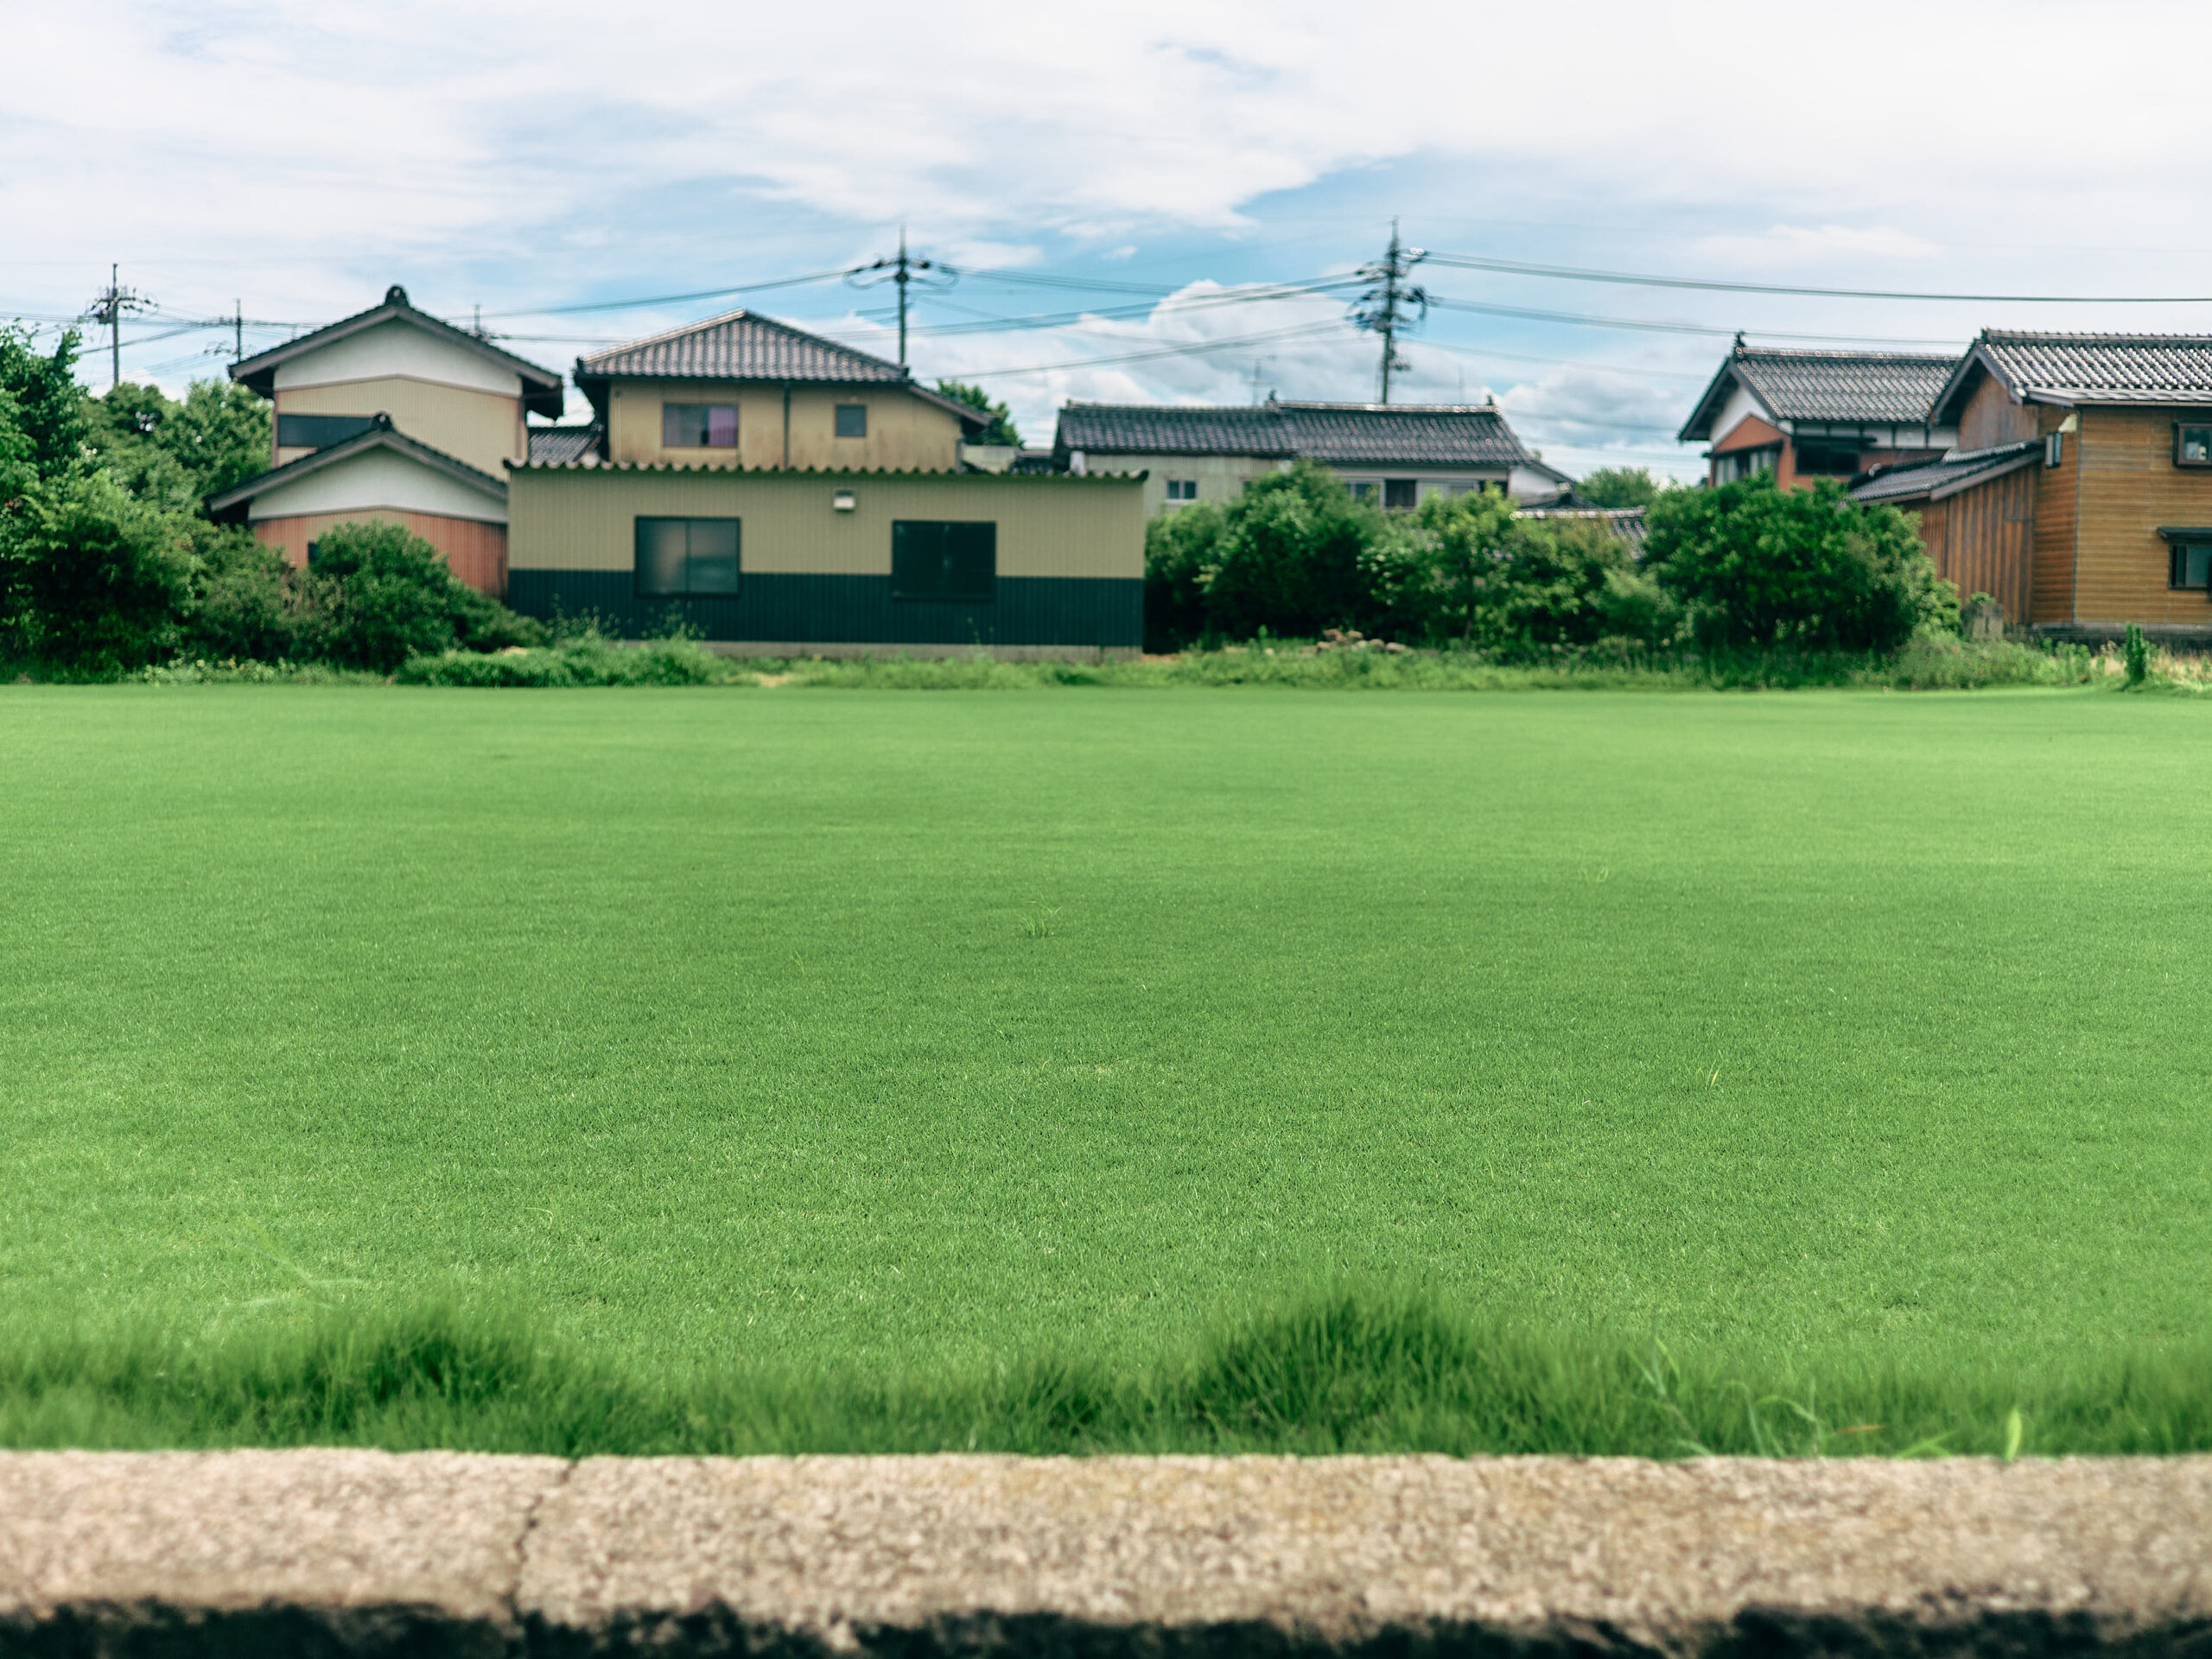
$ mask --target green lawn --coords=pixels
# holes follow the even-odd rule
[[[471,1291],[532,1309],[575,1344],[639,1365],[736,1359],[922,1370],[1059,1352],[1134,1365],[1237,1311],[1326,1281],[1402,1286],[1518,1321],[1816,1363],[1841,1355],[2061,1366],[2098,1350],[2202,1338],[2212,1273],[2212,1129],[2204,988],[2212,948],[2212,707],[2096,693],[1436,696],[1095,690],[1001,695],[801,691],[489,692],[236,687],[0,690],[0,1324],[251,1321],[325,1300]]]

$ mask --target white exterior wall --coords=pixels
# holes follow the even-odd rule
[[[520,377],[454,341],[435,336],[404,319],[394,318],[279,364],[273,378],[276,391],[349,381],[399,377],[520,398],[523,389]]]
[[[259,494],[249,504],[248,517],[254,521],[385,508],[503,524],[507,521],[506,502],[391,448],[373,448]]]
[[[1737,383],[1732,389],[1711,429],[1708,445],[1720,443],[1747,416],[1755,416],[1785,431],[1789,430],[1787,423],[1773,422],[1764,415],[1757,401],[1745,387]]]
[[[1271,457],[1125,454],[1085,455],[1090,471],[1146,472],[1145,500],[1147,517],[1169,510],[1165,491],[1168,479],[1196,479],[1198,502],[1226,503],[1238,498],[1251,480],[1290,468],[1291,461]],[[1492,468],[1398,465],[1385,468],[1328,467],[1349,486],[1372,485],[1379,494],[1384,478],[1418,480],[1418,498],[1503,485],[1516,499],[1548,499],[1561,488],[1546,474],[1529,468]]]

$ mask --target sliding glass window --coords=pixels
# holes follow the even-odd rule
[[[635,592],[646,596],[728,596],[738,594],[740,582],[741,519],[734,518],[639,518],[635,522]]]

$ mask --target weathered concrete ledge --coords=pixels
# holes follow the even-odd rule
[[[788,1653],[1123,1656],[1466,1653],[1518,1659],[1627,1652],[1772,1659],[1795,1654],[2051,1655],[2102,1649],[2212,1656],[2212,1458],[1889,1463],[1440,1458],[1034,1460],[1000,1458],[584,1460],[308,1450],[292,1452],[0,1455],[0,1655]]]

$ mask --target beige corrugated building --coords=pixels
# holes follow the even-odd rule
[[[938,653],[982,647],[1014,655],[1132,653],[1142,644],[1143,476],[988,474],[963,460],[963,442],[988,423],[985,415],[916,385],[902,366],[742,311],[578,359],[575,378],[598,417],[589,426],[535,430],[530,461],[510,467],[510,604],[531,615],[593,619],[613,633],[634,639],[680,626],[725,649],[748,654]]]

